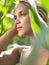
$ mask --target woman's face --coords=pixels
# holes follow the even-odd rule
[[[33,32],[32,31],[30,23],[29,15],[28,8],[25,4],[21,2],[21,4],[20,2],[16,8],[15,7],[14,14],[14,22],[16,22],[16,28],[18,32],[18,35],[21,36],[29,35]]]

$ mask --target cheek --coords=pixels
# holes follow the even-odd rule
[[[32,29],[31,28],[29,16],[24,17],[22,20],[21,18],[21,23],[22,27],[21,31],[18,32],[18,35],[21,36],[28,35],[31,31],[32,33]]]
[[[24,19],[24,24],[26,25],[23,25],[27,28],[31,27],[30,22],[29,16]]]
[[[22,22],[23,26],[24,29],[29,31],[31,28],[29,16],[28,16],[24,19],[23,20],[23,24]]]

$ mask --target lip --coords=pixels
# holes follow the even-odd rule
[[[23,27],[17,27],[17,31],[20,31],[22,28]]]

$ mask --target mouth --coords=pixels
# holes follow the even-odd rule
[[[17,31],[20,31],[22,28],[23,27],[17,27]]]

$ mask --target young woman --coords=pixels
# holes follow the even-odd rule
[[[22,37],[27,35],[30,39],[31,42],[33,43],[34,41],[32,40],[35,40],[34,35],[31,28],[29,14],[29,10],[28,12],[29,9],[28,4],[24,1],[20,1],[18,5],[17,6],[16,8],[15,6],[14,15],[14,24],[12,28],[1,37],[0,38],[0,54],[1,52],[0,57],[0,65],[13,65],[19,62],[19,60],[22,65],[27,65],[29,63],[29,65],[46,65],[48,58],[48,53],[44,48],[40,48],[36,49],[38,48],[34,49],[33,50],[33,52],[31,56],[28,55],[31,53],[31,46],[27,47],[25,46],[21,46],[17,45],[16,47],[9,49],[11,50],[4,51],[2,52],[3,49],[12,38],[18,33],[19,36]],[[39,13],[44,20],[45,20],[44,15],[44,14],[45,13],[46,15],[46,13],[42,10],[42,9],[38,11],[40,12]],[[26,62],[28,59],[32,60],[27,63],[28,62]],[[31,45],[33,45],[33,49],[34,48],[34,44]],[[41,12],[43,11],[44,13],[43,13]],[[37,46],[38,46],[38,45],[37,44]],[[36,47],[36,46],[35,45],[35,47]],[[10,53],[9,54],[9,52],[10,52]]]

